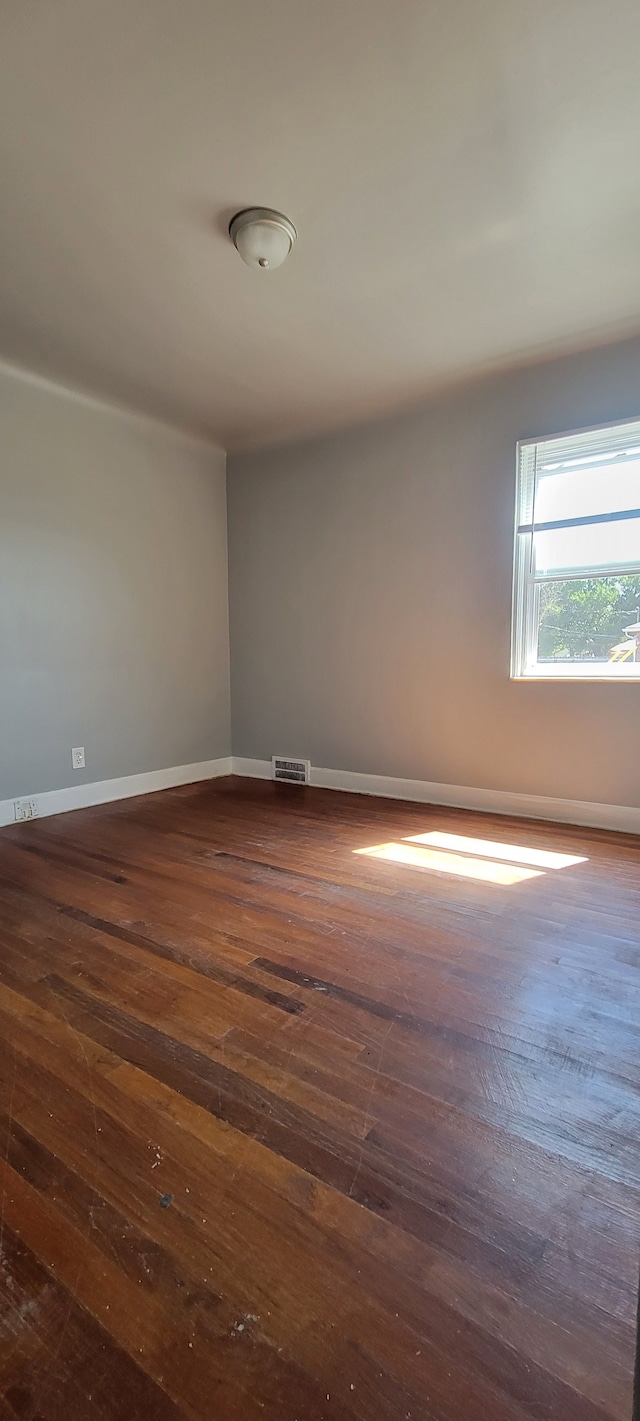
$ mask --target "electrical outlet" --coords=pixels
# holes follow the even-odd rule
[[[85,768],[85,751],[84,747],[76,747],[72,749],[72,765],[74,769]]]
[[[39,816],[38,800],[34,798],[24,799],[14,801],[14,812],[15,820],[19,822],[25,821]]]

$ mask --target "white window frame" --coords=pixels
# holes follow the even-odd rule
[[[538,602],[540,586],[545,582],[577,580],[595,576],[640,575],[640,563],[602,570],[585,567],[571,573],[535,574],[533,542],[538,451],[546,445],[566,445],[569,454],[574,440],[576,450],[592,443],[595,450],[619,447],[621,431],[629,430],[629,441],[640,445],[640,419],[635,418],[539,438],[519,441],[517,445],[513,585],[511,636],[511,680],[606,680],[640,684],[640,663],[636,662],[632,671],[626,663],[594,664],[573,662],[537,663]],[[633,510],[633,516],[638,516],[638,510]]]

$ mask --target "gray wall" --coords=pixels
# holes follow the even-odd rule
[[[158,425],[73,396],[5,369],[0,371],[0,799],[224,756],[230,753],[225,454]],[[71,770],[71,747],[85,745],[86,771]]]
[[[640,684],[524,683],[509,681],[515,446],[517,439],[640,415],[640,341],[528,368],[449,394],[411,413],[302,444],[229,457],[228,472],[233,748],[236,755],[268,759],[273,752],[308,756],[316,766],[635,806],[640,804]]]

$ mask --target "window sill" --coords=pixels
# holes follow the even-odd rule
[[[608,674],[602,675],[579,672],[569,673],[565,671],[551,672],[538,671],[531,673],[512,675],[509,679],[519,683],[542,682],[553,684],[558,682],[578,684],[582,683],[617,684],[640,684],[640,674]]]

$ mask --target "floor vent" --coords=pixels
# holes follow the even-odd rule
[[[310,760],[288,758],[277,756],[272,757],[273,778],[277,781],[301,784],[310,784]]]

